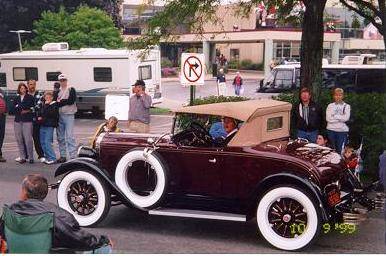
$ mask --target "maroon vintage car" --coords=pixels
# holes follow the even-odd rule
[[[250,100],[252,101],[220,103],[186,107],[177,111],[171,133],[162,135],[125,133],[103,133],[96,140],[94,149],[83,147],[79,149],[79,157],[60,166],[56,171],[56,176],[62,176],[58,189],[58,205],[71,212],[83,227],[95,225],[107,215],[111,205],[123,204],[140,209],[149,214],[237,221],[256,220],[259,233],[272,245],[283,250],[298,250],[310,244],[319,235],[323,223],[341,223],[345,216],[355,217],[354,207],[357,202],[370,211],[374,206],[374,201],[366,198],[366,190],[352,173],[348,170],[340,155],[329,148],[316,145],[303,140],[290,141],[289,135],[291,103],[272,100]],[[230,140],[213,139],[212,135],[208,132],[211,126],[219,123],[224,116],[237,120],[238,130]]]

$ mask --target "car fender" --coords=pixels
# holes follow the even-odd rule
[[[279,173],[268,176],[263,179],[256,187],[252,196],[253,199],[249,202],[256,202],[255,198],[259,198],[266,189],[274,185],[282,183],[298,185],[300,184],[305,186],[314,196],[318,204],[321,211],[322,221],[327,222],[329,218],[326,209],[322,194],[318,186],[308,179],[299,176],[295,174],[286,172],[287,173]],[[250,208],[249,212],[254,211],[255,205],[250,205],[249,209]]]
[[[81,157],[83,158],[79,158],[73,159],[62,164],[55,170],[55,177],[68,173],[75,169],[84,168],[97,175],[105,181],[111,189],[123,203],[128,204],[134,207],[129,200],[120,189],[116,186],[115,182],[113,182],[111,177],[104,169],[100,167],[97,161],[91,158]]]

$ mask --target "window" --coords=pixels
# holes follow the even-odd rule
[[[142,80],[147,80],[152,79],[152,74],[151,65],[146,65],[148,66],[140,66],[139,69],[139,79]]]
[[[46,75],[46,80],[49,81],[58,81],[58,76],[62,73],[60,72],[47,72]]]
[[[282,89],[291,89],[292,87],[293,74],[293,70],[278,70],[275,79],[275,88]]]
[[[97,82],[112,82],[112,69],[109,67],[94,67],[94,81]]]
[[[5,87],[7,86],[6,81],[6,73],[0,73],[0,87]]]
[[[34,80],[38,81],[38,69],[34,67],[17,67],[13,68],[13,80],[16,81],[26,81],[31,79]]]
[[[237,60],[238,62],[240,54],[239,49],[230,49],[230,59],[233,60]]]
[[[283,127],[283,117],[282,116],[278,117],[268,118],[267,123],[267,131],[270,131],[280,129]]]
[[[137,27],[126,27],[125,29],[124,27],[123,34],[126,35],[141,35],[141,28]]]

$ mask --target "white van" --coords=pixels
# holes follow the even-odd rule
[[[60,43],[54,44],[44,45],[42,51],[25,51],[0,54],[0,88],[4,89],[7,95],[11,100],[16,93],[18,83],[33,79],[37,81],[38,90],[52,90],[55,81],[60,73],[66,74],[69,84],[77,90],[77,104],[80,112],[91,111],[95,114],[100,114],[104,111],[105,105],[105,96],[108,94],[121,94],[130,95],[131,91],[131,86],[138,79],[144,80],[146,85],[146,90],[153,99],[153,105],[162,102],[161,85],[161,76],[160,53],[158,49],[149,50],[147,53],[142,50],[112,50],[101,48],[85,48],[78,50],[68,50],[68,43]]]
[[[349,92],[365,93],[366,92],[384,92],[386,84],[386,65],[357,65],[351,64],[347,65],[337,64],[328,64],[324,63],[322,67],[322,76],[323,80],[322,84],[322,88],[329,89],[336,87],[340,87]],[[290,64],[286,65],[279,65],[273,68],[268,77],[260,81],[260,86],[257,90],[257,92],[266,93],[279,93],[291,91],[298,89],[300,86],[300,64]]]

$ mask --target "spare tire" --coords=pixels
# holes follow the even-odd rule
[[[168,172],[166,164],[161,160],[161,156],[157,152],[146,153],[144,149],[137,149],[130,150],[130,151],[123,156],[117,165],[115,173],[115,181],[118,187],[130,201],[133,205],[139,208],[152,209],[158,206],[166,194],[168,181]]]

